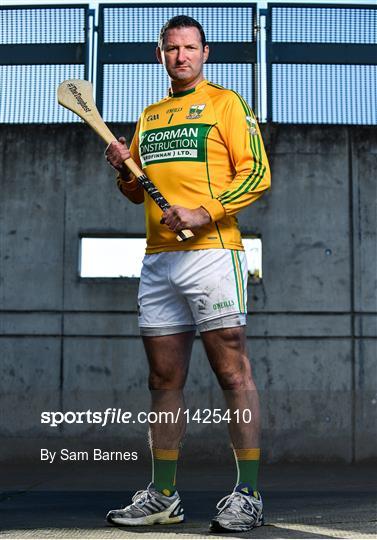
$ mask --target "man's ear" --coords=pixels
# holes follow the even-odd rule
[[[207,63],[206,62],[209,56],[209,46],[207,45],[205,45],[203,51],[203,59],[204,57],[203,63]]]
[[[163,64],[162,57],[162,53],[160,48],[159,45],[156,49],[156,55],[157,59],[160,64]]]

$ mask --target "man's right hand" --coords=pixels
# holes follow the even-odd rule
[[[117,141],[112,141],[108,146],[105,151],[106,159],[111,166],[122,174],[125,178],[129,177],[130,172],[124,164],[125,160],[131,157],[130,151],[126,145],[126,141],[124,137],[120,137]]]

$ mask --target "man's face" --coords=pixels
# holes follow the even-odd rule
[[[175,28],[167,30],[164,40],[163,49],[157,48],[157,58],[165,67],[171,80],[177,82],[187,84],[193,81],[199,80],[202,73],[202,68],[204,63],[208,57],[209,50],[207,45],[203,48],[199,30],[195,27],[184,27],[180,28]]]

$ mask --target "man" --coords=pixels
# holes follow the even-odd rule
[[[257,476],[259,461],[259,412],[258,397],[246,351],[245,323],[246,315],[247,266],[236,217],[237,212],[260,197],[270,184],[270,172],[258,126],[253,113],[242,97],[236,93],[206,81],[203,76],[203,65],[210,54],[201,25],[190,17],[176,16],[162,27],[156,52],[158,60],[167,70],[171,83],[168,97],[146,108],[139,119],[129,152],[123,138],[111,143],[106,150],[107,161],[119,171],[117,182],[122,193],[132,201],[146,204],[147,246],[139,288],[139,324],[150,368],[149,385],[152,395],[152,409],[156,411],[177,411],[183,404],[182,391],[185,383],[196,327],[200,333],[211,366],[224,392],[231,418],[229,429],[238,470],[238,478],[233,492],[218,504],[218,513],[211,522],[211,529],[221,531],[246,531],[263,524],[262,498],[257,490]],[[153,467],[153,480],[146,490],[137,493],[128,507],[108,512],[107,521],[120,525],[148,525],[156,523],[177,523],[184,520],[184,512],[174,483],[180,442],[185,432],[185,418],[181,415],[177,423],[165,425],[151,424],[150,432]],[[163,213],[122,164],[131,155],[173,206]],[[237,421],[233,413],[237,410],[251,410],[252,422]],[[176,232],[190,228],[196,236],[184,242],[177,242]]]

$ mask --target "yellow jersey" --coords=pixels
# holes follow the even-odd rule
[[[130,148],[132,157],[171,205],[178,205],[193,209],[203,206],[210,215],[212,222],[194,231],[195,237],[183,242],[178,242],[175,233],[160,223],[162,212],[155,202],[146,194],[136,179],[126,183],[118,174],[117,183],[123,194],[136,203],[144,202],[146,214],[147,246],[146,254],[171,251],[221,248],[243,250],[236,214],[243,208],[258,199],[270,185],[270,170],[258,124],[252,110],[238,93],[203,79],[195,88],[179,93],[170,93],[167,97],[145,109],[139,119]]]

